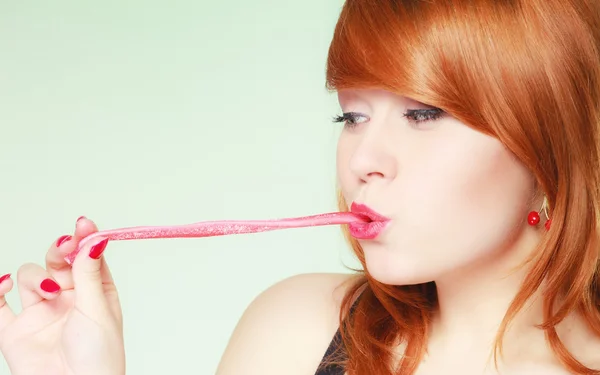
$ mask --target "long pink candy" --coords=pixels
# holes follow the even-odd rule
[[[293,228],[342,224],[348,224],[356,222],[364,222],[369,221],[363,216],[348,212],[336,212],[302,217],[267,220],[243,220],[235,221],[229,220],[200,222],[192,224],[172,226],[143,226],[100,231],[94,233],[81,240],[77,249],[65,257],[66,262],[71,265],[74,261],[77,254],[85,244],[97,237],[107,238],[111,241],[166,238],[181,238],[208,237],[235,234],[253,233]]]

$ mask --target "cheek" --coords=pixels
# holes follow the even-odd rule
[[[442,253],[449,257],[464,256],[455,258],[454,262],[461,262],[496,249],[521,225],[525,223],[528,207],[528,203],[533,187],[533,179],[529,172],[497,141],[479,139],[475,142],[467,143],[458,143],[464,147],[448,146],[439,148],[425,156],[417,163],[411,164],[419,167],[405,169],[399,194],[403,207],[398,207],[398,213],[407,212],[411,215],[402,215],[403,237],[411,242],[405,244],[412,248],[417,247],[427,252]]]
[[[347,203],[351,203],[348,201],[351,199],[350,192],[356,190],[353,185],[357,184],[356,179],[352,174],[349,168],[350,159],[352,155],[352,146],[348,140],[342,134],[338,141],[336,155],[336,168],[338,183],[344,197]]]
[[[498,142],[487,142],[478,147],[473,147],[470,153],[459,154],[463,157],[453,162],[462,164],[463,168],[454,171],[456,176],[453,181],[451,176],[447,176],[447,184],[448,196],[454,199],[455,204],[450,203],[455,213],[454,218],[459,223],[469,223],[474,230],[489,230],[504,231],[509,226],[515,226],[517,218],[520,222],[523,212],[526,208],[533,189],[533,178],[527,169],[507,150]]]
[[[463,208],[471,207],[477,211],[487,211],[515,200],[521,201],[524,193],[530,192],[533,180],[530,174],[518,160],[496,140],[489,139],[481,134],[470,139],[453,142],[446,142],[414,156],[410,163],[405,163],[401,179],[406,193],[412,197],[411,201],[427,206],[429,210],[454,208],[453,216],[461,213]]]

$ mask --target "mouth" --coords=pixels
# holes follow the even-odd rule
[[[366,221],[371,222],[380,222],[389,221],[390,219],[378,213],[369,207],[363,204],[353,202],[351,206],[351,212],[363,217]]]
[[[391,219],[388,218],[378,213],[364,204],[353,202],[350,211],[364,219],[364,222],[361,222],[349,224],[349,231],[352,236],[358,239],[374,239],[382,233]]]

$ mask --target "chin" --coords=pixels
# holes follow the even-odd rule
[[[435,276],[430,263],[425,259],[421,257],[415,258],[413,254],[399,254],[384,248],[375,248],[377,246],[363,245],[366,269],[374,280],[384,284],[401,286],[404,285],[412,285],[426,283],[434,280]]]

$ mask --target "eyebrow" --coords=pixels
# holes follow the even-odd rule
[[[340,96],[338,94],[338,102],[339,100],[341,106],[343,104],[341,103],[355,102],[359,102],[363,103],[368,106],[369,110],[373,109],[372,108],[370,102],[367,98],[367,96],[362,94],[362,90],[354,89],[351,89],[347,90],[341,94],[342,100],[340,100]]]

